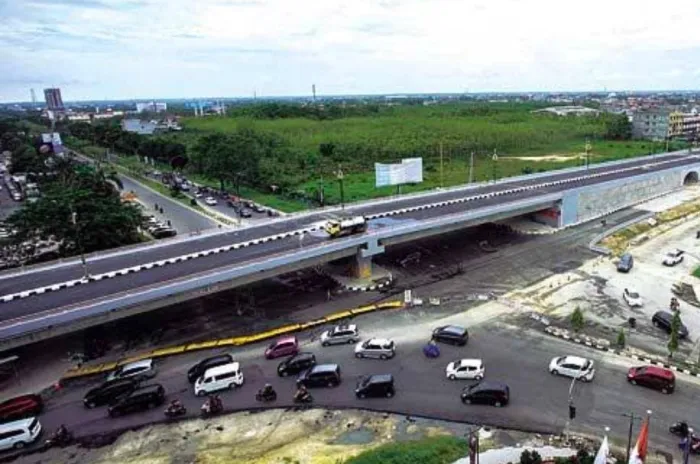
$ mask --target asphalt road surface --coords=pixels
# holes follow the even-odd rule
[[[124,191],[133,191],[137,196],[149,209],[153,209],[156,203],[165,210],[163,214],[149,212],[162,221],[170,220],[173,228],[180,234],[190,233],[217,227],[217,223],[208,217],[184,206],[179,202],[144,187],[125,176],[121,175],[119,177],[123,183]]]
[[[293,251],[299,247],[298,237],[287,238],[187,261],[176,265],[144,271],[131,275],[113,278],[90,284],[10,302],[3,304],[3,315],[5,319],[85,300],[147,285],[154,284],[237,263],[255,260],[271,254]],[[94,274],[119,269],[165,258],[247,240],[252,238],[284,232],[317,222],[323,213],[319,213],[287,221],[281,221],[225,234],[207,237],[195,241],[175,243],[171,246],[137,251],[90,263],[90,272]],[[527,198],[604,181],[604,178],[590,179],[564,185],[558,185],[501,196],[481,199],[470,202],[411,212],[395,216],[399,220],[423,220],[491,206],[513,200]],[[80,277],[83,273],[79,264],[68,266],[62,266],[37,273],[19,274],[0,279],[0,294],[7,294]],[[382,211],[438,201],[437,197],[426,197],[401,199],[384,205],[371,205],[358,209],[364,214],[372,214]],[[468,196],[465,192],[445,192],[438,200]],[[505,189],[505,186],[488,185],[474,190],[474,193]],[[311,236],[304,239],[304,247],[323,242],[323,238]],[[683,165],[698,162],[687,158],[674,161],[673,165]],[[530,184],[543,181],[531,179],[515,182],[510,186]],[[556,174],[552,178],[568,177],[572,175]],[[624,174],[611,174],[610,178],[617,178]],[[637,174],[650,170],[639,168]],[[597,172],[596,168],[588,172]]]
[[[620,415],[629,411],[642,415],[648,408],[654,411],[651,430],[651,446],[673,449],[677,440],[667,432],[668,425],[676,420],[688,418],[696,411],[700,390],[688,377],[678,376],[676,393],[668,395],[628,384],[625,377],[628,368],[635,364],[631,361],[544,336],[523,333],[519,329],[492,323],[470,328],[470,342],[465,348],[440,345],[443,354],[437,359],[426,359],[420,349],[429,336],[431,324],[417,323],[415,318],[400,313],[374,318],[374,327],[366,330],[371,319],[361,318],[357,321],[368,336],[386,333],[377,326],[392,326],[389,333],[398,333],[396,358],[387,361],[355,359],[352,346],[322,347],[307,334],[300,334],[304,351],[314,351],[319,362],[340,363],[344,383],[334,389],[312,389],[315,406],[333,408],[362,408],[545,433],[557,433],[563,430],[568,412],[568,394],[570,379],[551,375],[546,368],[553,357],[567,354],[585,356],[595,360],[597,368],[596,378],[589,384],[576,383],[574,396],[578,414],[568,430],[600,434],[604,426],[611,426],[611,437],[626,438],[628,420]],[[49,403],[47,410],[41,417],[42,424],[50,431],[63,422],[79,436],[103,433],[163,420],[163,408],[113,419],[109,418],[104,407],[88,410],[82,406],[82,396],[90,385],[78,387],[67,387],[60,397]],[[242,365],[246,383],[241,388],[220,394],[228,411],[262,406],[254,400],[254,393],[267,382],[272,383],[278,393],[278,401],[268,407],[289,407],[295,388],[294,377],[280,378],[275,374],[279,360],[263,360],[264,344],[233,351]],[[465,357],[482,358],[486,368],[486,379],[504,382],[511,387],[511,404],[502,408],[462,404],[459,397],[462,388],[472,381],[448,381],[443,373],[447,363]],[[197,417],[203,399],[195,397],[184,375],[188,367],[207,354],[203,352],[161,361],[158,375],[153,381],[164,385],[168,401],[177,397],[186,405],[189,417]],[[398,394],[392,399],[355,399],[353,392],[356,377],[375,373],[393,373]]]

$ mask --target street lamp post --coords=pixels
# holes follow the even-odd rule
[[[344,174],[342,170],[342,166],[340,164],[337,171],[336,172],[336,177],[339,183],[340,196],[341,202],[341,209],[344,209]]]
[[[496,181],[497,173],[497,166],[498,156],[496,152],[496,149],[494,149],[494,152],[491,159],[492,159],[492,178],[494,182]]]
[[[75,227],[76,231],[76,239],[80,255],[83,273],[83,279],[86,280],[88,279],[88,272],[87,263],[84,254],[82,243],[82,228],[78,226],[77,219],[77,214],[74,210],[71,214],[71,218],[72,222]]]
[[[590,154],[592,147],[592,146],[587,138],[586,140],[585,149],[586,156],[585,157],[585,166],[587,170],[589,168],[590,160]]]

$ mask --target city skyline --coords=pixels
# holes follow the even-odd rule
[[[148,0],[30,0],[21,3],[0,0],[0,12],[8,23],[0,34],[6,71],[0,77],[0,102],[28,101],[30,88],[61,87],[66,101],[197,98],[200,94],[234,97],[310,95],[312,83],[316,85],[318,95],[491,92],[692,90],[700,76],[700,39],[678,31],[691,30],[700,18],[700,9],[690,0],[670,0],[663,11],[647,11],[631,1],[609,2],[593,0],[585,5],[566,5],[550,0],[523,3],[511,0],[474,1],[438,0],[429,3],[410,0],[306,2],[303,8],[278,0],[205,1],[199,2]]]

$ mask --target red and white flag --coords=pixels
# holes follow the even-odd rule
[[[635,446],[630,455],[630,459],[628,464],[643,464],[647,455],[648,441],[649,418],[648,415],[643,424],[637,441]]]

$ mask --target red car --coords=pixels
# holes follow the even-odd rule
[[[272,343],[265,351],[265,357],[268,359],[272,359],[284,356],[296,355],[299,351],[299,346],[296,337],[292,336],[286,336],[288,337],[283,337]]]
[[[634,367],[629,369],[627,377],[628,382],[634,385],[639,385],[658,390],[665,394],[672,393],[675,388],[675,375],[671,370],[653,365],[645,365],[647,366]]]
[[[12,398],[0,403],[0,421],[5,422],[38,415],[43,409],[43,402],[40,396],[35,394],[28,394]]]

